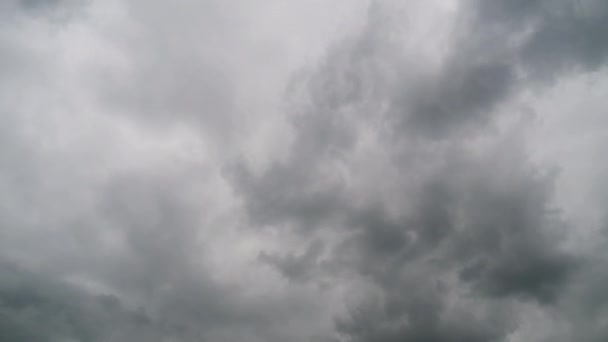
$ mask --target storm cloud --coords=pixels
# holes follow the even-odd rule
[[[608,283],[606,189],[605,135],[608,49],[608,3],[601,0],[553,1],[461,0],[439,1],[346,0],[197,1],[6,1],[0,9],[0,116],[0,341],[112,342],[133,341],[484,342],[604,341],[607,337],[608,298],[603,290]]]

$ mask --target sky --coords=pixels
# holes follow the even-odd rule
[[[0,341],[23,342],[600,342],[608,340],[608,187],[608,114],[608,1],[597,0],[1,0],[0,5]]]

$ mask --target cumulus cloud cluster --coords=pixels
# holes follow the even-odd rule
[[[605,341],[608,337],[608,265],[604,182],[608,164],[602,160],[608,122],[603,113],[608,87],[608,3],[602,0],[460,0],[438,1],[348,0],[179,1],[11,0],[0,4],[0,117],[0,341],[112,342],[133,341],[486,342]]]

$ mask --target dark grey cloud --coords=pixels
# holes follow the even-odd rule
[[[531,79],[550,80],[555,80],[561,72],[594,70],[600,67],[605,63],[608,51],[606,42],[601,38],[608,30],[606,25],[608,9],[604,1],[588,0],[581,1],[517,1],[471,2],[476,9],[476,29],[490,25],[503,27],[504,33],[512,35],[521,33],[525,30],[532,30],[517,49],[518,57]]]
[[[59,0],[20,0],[22,1],[18,1],[18,2],[23,8],[28,9],[53,8],[52,7],[58,6],[60,2]]]
[[[509,175],[508,181],[495,167],[500,167],[500,162],[483,159],[457,165],[449,165],[437,175],[443,184],[432,181],[423,189],[412,218],[388,229],[378,223],[362,224],[361,232],[335,252],[343,267],[354,267],[357,273],[379,286],[386,297],[386,303],[372,312],[357,313],[342,329],[356,341],[429,340],[443,341],[462,340],[496,341],[505,339],[516,320],[511,320],[509,325],[479,321],[452,321],[451,313],[444,308],[445,302],[449,302],[449,285],[432,287],[433,283],[453,272],[457,272],[459,285],[468,288],[465,298],[481,298],[488,306],[487,313],[493,315],[506,311],[512,303],[531,301],[543,306],[557,303],[582,261],[559,249],[559,240],[555,235],[566,226],[546,207],[546,179],[534,176],[526,171],[518,175]],[[426,295],[411,292],[410,278],[419,282]],[[393,318],[383,311],[392,304],[400,313]],[[470,303],[462,310],[475,312],[477,304]],[[422,311],[428,315],[425,320],[414,319]],[[416,307],[399,302],[417,301]],[[419,269],[426,269],[428,274],[416,274]],[[516,164],[511,162],[509,172],[513,172]],[[396,318],[398,323],[391,323]]]
[[[2,261],[0,291],[0,327],[0,335],[4,341],[112,341],[129,339],[134,341],[145,340],[160,340],[159,332],[165,328],[155,323],[141,310],[128,310],[119,299],[111,295],[96,295],[88,294],[75,287],[51,280],[46,277],[24,270],[6,261]]]
[[[324,248],[323,244],[319,239],[310,243],[305,252],[300,255],[295,255],[291,254],[285,255],[279,255],[262,252],[259,257],[260,261],[277,268],[285,278],[298,282],[303,281],[310,281],[316,274],[314,273],[318,267],[320,254],[322,253]]]
[[[554,177],[526,157],[526,146],[510,135],[499,131],[500,107],[525,92],[577,71],[594,71],[605,63],[604,43],[590,43],[602,30],[604,5],[598,3],[498,2],[466,2],[462,7],[447,52],[440,66],[431,72],[413,72],[418,63],[380,36],[392,34],[393,23],[375,6],[368,14],[368,21],[361,31],[331,49],[323,63],[304,81],[297,96],[304,96],[291,111],[295,134],[289,157],[256,176],[240,164],[232,174],[255,225],[296,227],[295,233],[306,236],[316,229],[333,232],[344,238],[329,248],[330,260],[316,264],[319,272],[339,277],[356,277],[379,288],[383,302],[365,305],[336,326],[348,341],[503,341],[518,325],[516,318],[508,324],[473,319],[460,321],[452,318],[446,304],[452,299],[450,290],[429,285],[438,279],[457,276],[447,288],[466,288],[464,298],[475,298],[483,303],[463,306],[470,313],[482,307],[493,316],[528,303],[549,311],[559,310],[579,272],[587,267],[588,262],[562,248],[564,232],[579,228],[563,219],[552,203]],[[379,143],[386,171],[377,178],[362,179],[384,190],[384,184],[397,184],[379,199],[360,191],[352,180],[363,176],[353,163],[366,132],[361,126],[371,130]],[[315,264],[304,254],[299,258],[264,257],[286,277],[293,280],[308,279]],[[347,177],[337,177],[331,172],[346,169]],[[402,181],[382,178],[393,171]],[[411,289],[417,286],[425,289],[423,294]],[[582,9],[594,7],[594,16]],[[483,139],[495,141],[484,147]]]
[[[356,308],[352,313],[348,321],[337,321],[337,329],[351,341],[401,341],[405,340],[420,341],[500,341],[512,330],[509,323],[512,319],[507,311],[485,313],[484,317],[476,317],[470,312],[464,311],[445,312],[446,301],[445,290],[446,285],[435,279],[427,279],[422,275],[418,275],[418,279],[402,280],[401,286],[405,287],[400,291],[390,291],[382,301],[375,301]]]
[[[433,81],[428,87],[422,86],[415,98],[404,98],[405,106],[409,103],[413,103],[412,108],[407,108],[411,113],[405,121],[404,126],[414,126],[413,133],[424,132],[435,137],[445,136],[451,127],[457,127],[473,122],[477,123],[487,121],[486,115],[508,95],[514,85],[515,77],[513,67],[500,61],[484,62],[476,64],[469,62],[454,61],[454,65],[447,65],[445,74]],[[464,56],[461,58],[468,58],[471,56]]]
[[[39,20],[43,22],[50,22],[64,24],[75,18],[82,14],[82,11],[88,0],[8,0],[0,4],[0,17],[7,23],[11,23],[11,25],[19,25],[21,20]]]
[[[543,97],[559,106],[564,99],[547,93],[574,79],[604,75],[608,46],[602,38],[608,31],[608,6],[602,0],[560,1],[371,1],[305,1],[264,0],[257,3],[182,0],[170,5],[157,1],[10,1],[0,7],[9,24],[0,28],[0,166],[0,341],[257,341],[382,342],[387,341],[484,342],[605,341],[608,297],[601,292],[607,283],[606,232],[571,213],[583,216],[585,199],[570,209],[562,175],[536,156],[531,141],[552,144],[535,135],[552,113],[530,110]],[[604,172],[598,168],[592,181],[574,180],[570,186],[598,202]],[[585,156],[560,156],[562,164],[579,163]],[[348,8],[355,13],[348,23],[336,24],[349,14],[332,15]]]

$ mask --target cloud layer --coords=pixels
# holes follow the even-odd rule
[[[603,291],[608,278],[604,179],[608,168],[602,157],[607,122],[602,112],[608,87],[608,4],[601,0],[555,1],[460,0],[440,1],[257,1],[139,1],[14,1],[0,5],[0,104],[0,228],[0,341],[110,342],[135,341],[486,342],[604,341],[607,337],[608,298]]]

